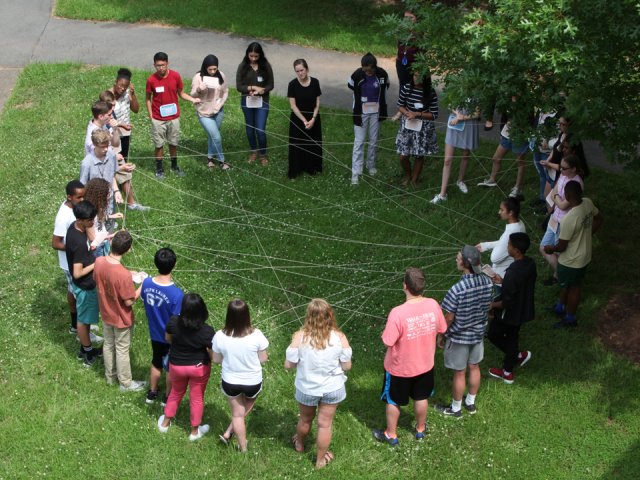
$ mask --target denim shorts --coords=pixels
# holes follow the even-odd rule
[[[518,145],[514,145],[510,139],[505,137],[501,135],[500,142],[500,146],[506,149],[511,151],[515,154],[520,155],[525,153],[528,151],[529,147],[527,143],[525,143]]]
[[[551,228],[547,226],[545,233],[540,242],[540,246],[554,246],[558,244],[559,240],[559,227],[557,233]]]
[[[296,392],[295,397],[298,402],[306,406],[318,406],[319,403],[328,404],[337,404],[346,399],[346,389],[343,384],[341,388],[335,391],[326,393],[320,396],[309,395],[302,392],[296,388]]]

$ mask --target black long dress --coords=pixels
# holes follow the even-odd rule
[[[320,114],[316,118],[314,124],[310,130],[305,130],[304,123],[291,111],[289,131],[289,161],[288,178],[295,178],[304,172],[313,175],[322,171],[322,132]],[[304,117],[308,120],[312,118],[317,99],[321,94],[319,81],[311,76],[310,83],[307,87],[302,86],[296,78],[289,83],[287,97],[295,99],[296,105]]]

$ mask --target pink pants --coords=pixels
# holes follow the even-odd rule
[[[164,411],[165,416],[171,418],[175,417],[179,405],[186,391],[188,385],[190,389],[190,420],[192,428],[201,425],[204,406],[204,395],[210,375],[211,368],[210,365],[201,365],[181,366],[170,364],[169,371],[172,387]]]

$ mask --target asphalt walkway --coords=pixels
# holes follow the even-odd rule
[[[190,78],[198,70],[205,55],[213,52],[220,60],[220,69],[232,79],[248,44],[257,39],[188,28],[61,19],[51,16],[55,0],[0,0],[0,43],[3,47],[0,51],[0,113],[9,97],[22,68],[28,64],[37,62],[48,63],[71,62],[102,65],[125,66],[152,71],[152,59],[155,52],[162,51],[168,53],[171,67],[181,73],[184,78]],[[323,92],[322,105],[347,109],[351,108],[351,93],[346,86],[347,78],[360,63],[361,56],[292,45],[259,39],[273,68],[275,79],[275,94],[286,96],[287,83],[294,77],[292,62],[298,58],[306,58],[310,68],[310,74],[319,79]],[[587,142],[586,149],[590,163],[612,170],[619,170],[618,166],[609,164],[595,142]],[[388,71],[392,84],[388,101],[390,106],[395,104],[397,97],[397,80],[393,59],[380,58],[379,65]],[[491,133],[482,132],[483,137],[498,141],[498,133],[495,128]],[[138,88],[143,87],[144,79],[133,79]]]

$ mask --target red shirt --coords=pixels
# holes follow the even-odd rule
[[[131,306],[126,306],[124,302],[135,298],[135,289],[131,274],[125,267],[118,263],[114,264],[108,261],[106,257],[100,257],[96,259],[93,275],[95,280],[98,295],[99,307],[103,322],[117,328],[124,328],[132,326],[134,321],[133,311]]]
[[[152,95],[152,115],[153,119],[166,121],[179,118],[180,112],[178,101],[178,92],[183,90],[184,86],[181,77],[179,73],[170,69],[166,77],[161,78],[155,73],[150,76],[147,80],[146,87],[146,93]],[[161,115],[160,106],[175,104],[176,108],[176,112],[174,115],[164,116]]]
[[[447,329],[447,324],[439,304],[434,300],[427,297],[417,302],[407,302],[391,310],[382,337],[383,342],[387,347],[384,363],[385,370],[392,375],[407,378],[416,376],[427,372],[433,368],[437,333],[444,333]]]

